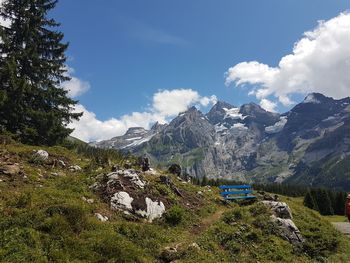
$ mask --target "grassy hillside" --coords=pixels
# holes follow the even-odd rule
[[[221,201],[217,189],[197,186],[182,181],[172,175],[168,175],[177,188],[181,190],[183,197],[176,195],[173,190],[159,180],[163,172],[143,175],[150,191],[165,198],[167,212],[163,218],[151,223],[126,216],[120,212],[112,211],[107,203],[88,188],[95,182],[95,178],[98,174],[110,172],[111,165],[123,165],[127,163],[135,166],[133,158],[102,150],[94,150],[82,144],[76,145],[71,143],[64,147],[39,147],[23,145],[1,136],[0,161],[0,170],[4,171],[6,165],[15,164],[20,169],[11,174],[0,174],[0,262],[178,262],[326,262],[348,262],[350,257],[350,242],[333,228],[328,221],[321,218],[318,213],[304,207],[299,199],[280,197],[292,207],[295,223],[307,240],[302,247],[294,247],[286,240],[277,236],[269,219],[270,211],[260,203],[240,205],[234,203],[226,204]],[[33,157],[33,150],[44,149],[50,154],[49,160],[44,162]],[[96,218],[95,213],[100,213],[109,217],[108,222],[101,222]],[[80,165],[82,171],[70,171],[70,165]],[[58,160],[63,160],[66,167],[58,166]]]

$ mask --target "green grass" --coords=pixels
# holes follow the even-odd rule
[[[122,213],[111,211],[105,202],[88,188],[99,173],[109,171],[113,163],[121,165],[126,161],[132,162],[136,159],[120,156],[119,154],[104,152],[110,161],[96,165],[96,158],[89,155],[98,153],[88,148],[44,147],[28,146],[9,141],[1,147],[0,158],[6,156],[21,165],[27,178],[22,175],[4,178],[0,185],[0,262],[153,262],[159,259],[168,260],[172,259],[181,262],[323,262],[346,262],[350,257],[350,241],[333,228],[329,222],[338,218],[322,217],[316,212],[304,207],[300,198],[281,198],[289,204],[293,212],[295,222],[307,240],[302,248],[297,249],[274,233],[272,224],[269,219],[270,213],[264,205],[256,204],[241,206],[234,203],[226,205],[221,201],[217,188],[202,187],[179,181],[175,176],[170,176],[171,180],[183,194],[184,198],[178,196],[167,186],[159,182],[159,175],[146,175],[149,191],[156,196],[165,197],[168,216],[151,224],[144,221],[128,221]],[[52,158],[62,159],[69,165],[77,164],[84,169],[80,172],[75,172],[43,163],[31,161],[32,151],[38,149],[46,149]],[[110,220],[103,223],[97,220],[93,214],[97,212],[107,215]],[[177,252],[170,255],[163,252],[166,246],[177,247]],[[92,204],[86,203],[81,197],[95,199]],[[60,176],[52,176],[52,172],[60,173]],[[197,195],[198,190],[203,195]]]
[[[333,216],[322,216],[323,218],[324,219],[330,222],[349,222],[348,218],[345,216],[335,215],[331,215]]]

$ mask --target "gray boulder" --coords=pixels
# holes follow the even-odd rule
[[[276,216],[276,217],[286,219],[292,219],[292,213],[289,207],[285,202],[269,201],[262,201],[262,203],[269,207]]]
[[[35,158],[40,160],[44,161],[48,160],[49,156],[49,153],[47,151],[43,150],[39,150],[35,152],[34,155]]]
[[[277,234],[286,239],[292,244],[294,245],[298,245],[304,242],[305,240],[297,227],[291,219],[289,219],[279,218],[275,216],[271,216],[272,220],[276,226]]]

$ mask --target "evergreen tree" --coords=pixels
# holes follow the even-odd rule
[[[319,210],[316,202],[315,201],[315,200],[312,194],[311,193],[310,189],[306,194],[304,198],[303,204],[307,207],[315,210]]]
[[[333,205],[334,211],[335,214],[340,215],[344,215],[345,205],[347,194],[344,192],[338,192],[336,195],[335,200],[335,204]]]
[[[201,185],[204,186],[208,185],[208,178],[205,176],[202,178]]]
[[[52,145],[63,140],[73,131],[66,126],[71,121],[80,117],[81,113],[72,113],[72,108],[77,102],[67,97],[67,92],[61,88],[60,84],[68,80],[65,63],[66,59],[65,54],[68,44],[62,43],[63,34],[55,30],[59,25],[56,21],[47,17],[48,12],[56,6],[58,0],[6,0],[0,10],[0,16],[11,24],[7,27],[0,26],[0,128],[5,129],[19,136],[21,140],[28,143]]]
[[[323,189],[319,189],[317,192],[317,196],[316,200],[319,211],[321,215],[333,215],[334,213],[332,206],[331,200],[327,191]]]

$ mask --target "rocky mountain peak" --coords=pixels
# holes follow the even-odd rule
[[[222,123],[225,118],[229,117],[230,114],[229,114],[232,109],[237,109],[238,112],[238,108],[236,108],[232,105],[226,102],[222,101],[218,101],[211,109],[206,115],[211,124],[215,124]]]
[[[303,102],[303,103],[307,103],[320,104],[320,103],[334,101],[334,99],[333,98],[327,97],[320,93],[309,93],[305,98]]]
[[[245,115],[253,115],[253,116],[257,114],[257,113],[264,114],[268,112],[259,105],[253,102],[250,103],[244,104],[240,107],[240,112]]]
[[[151,128],[151,131],[158,132],[162,130],[166,125],[167,124],[160,124],[157,120],[156,124],[155,122]]]
[[[147,131],[147,130],[142,127],[132,127],[130,128],[129,128],[125,134],[126,135],[142,135],[148,132]]]
[[[177,118],[174,119],[180,118],[184,118],[188,120],[194,121],[196,119],[200,118],[204,116],[202,112],[198,110],[195,106],[192,106],[186,111],[179,114]]]

